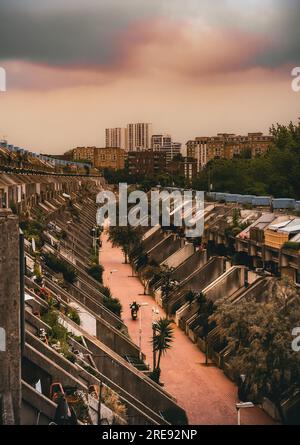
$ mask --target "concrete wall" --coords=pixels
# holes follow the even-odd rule
[[[194,253],[194,248],[193,244],[189,243],[188,243],[183,246],[183,247],[173,254],[166,259],[162,264],[168,266],[166,267],[172,268],[170,267],[176,268],[181,264]]]
[[[204,266],[207,261],[207,258],[206,251],[198,251],[188,258],[174,271],[173,276],[180,283],[182,282],[195,271],[201,267]]]
[[[161,229],[162,228],[159,228],[153,232],[150,236],[143,241],[143,246],[146,252],[148,252],[160,242],[165,238],[164,234]]]
[[[150,258],[154,260],[158,263],[161,263],[171,255],[175,252],[180,249],[181,245],[181,239],[172,234],[164,239],[163,240],[148,252]]]
[[[244,286],[245,280],[245,268],[236,266],[233,267],[219,278],[218,280],[210,285],[208,289],[204,289],[205,294],[207,298],[214,302],[221,298],[225,298],[230,296],[239,289]]]
[[[19,241],[19,233],[18,218],[12,214],[10,210],[0,209],[0,326],[1,330],[0,361],[0,394],[10,393],[12,397],[14,416],[14,423],[19,424],[20,420],[21,392],[21,369],[20,360],[21,356],[20,337],[20,284]]]

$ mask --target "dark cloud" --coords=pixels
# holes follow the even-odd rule
[[[19,59],[36,62],[58,65],[88,64],[103,65],[118,61],[119,53],[120,37],[125,29],[137,20],[154,16],[157,9],[154,1],[151,7],[151,2],[143,3],[136,0],[104,0],[100,1],[90,0],[80,1],[76,0],[59,2],[55,0],[42,1],[26,0],[0,0],[0,15],[1,19],[0,34],[0,59]]]
[[[274,6],[277,11],[276,18],[268,31],[268,36],[271,44],[268,51],[264,51],[256,61],[264,66],[268,66],[272,68],[286,64],[296,64],[298,67],[300,63],[300,0],[276,0]]]
[[[212,2],[208,0],[45,0],[0,0],[0,60],[22,60],[38,63],[63,66],[90,65],[109,67],[119,64],[126,55],[124,45],[131,46],[135,44],[135,40],[125,39],[127,29],[139,22],[162,16],[171,20],[199,19],[199,25],[204,23],[214,27],[237,29],[263,36],[269,43],[267,49],[263,47],[257,56],[250,56],[249,66],[277,67],[286,64],[300,64],[300,0],[225,0]]]

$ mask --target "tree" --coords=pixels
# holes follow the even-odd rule
[[[171,321],[166,318],[160,318],[155,324],[154,334],[153,335],[152,342],[154,354],[157,355],[157,360],[155,360],[156,365],[154,370],[160,370],[160,364],[162,355],[166,354],[167,350],[170,349],[172,343],[174,338],[174,332],[171,326]]]
[[[276,282],[277,290],[282,287],[282,291],[270,296],[265,303],[260,303],[253,299],[249,298],[237,304],[231,305],[227,303],[220,304],[212,318],[217,324],[221,335],[225,337],[233,353],[231,363],[236,376],[246,374],[245,386],[247,390],[245,395],[248,400],[258,403],[262,401],[264,397],[268,397],[277,408],[283,422],[284,420],[281,405],[282,396],[287,390],[290,394],[296,389],[300,389],[300,356],[292,350],[292,330],[299,323],[300,311],[300,301],[299,292],[294,288],[293,293],[289,286],[287,293],[286,283]]]
[[[245,156],[231,159],[217,159],[211,160],[193,181],[193,188],[207,191],[209,183],[213,182],[213,188],[220,191],[234,193],[261,195],[271,195],[275,197],[283,197],[300,198],[300,177],[299,173],[300,165],[300,120],[297,125],[291,122],[288,126],[279,124],[273,125],[270,129],[270,134],[274,137],[274,142],[270,146],[269,151],[263,155],[250,159]]]
[[[121,226],[111,227],[109,231],[109,239],[114,247],[117,246],[122,248],[124,254],[125,260],[125,264],[129,263],[128,262],[129,253],[134,250],[136,246],[140,244],[141,240],[141,232],[139,227],[133,227],[128,225],[126,226]]]
[[[144,288],[144,295],[146,294],[147,288],[148,285],[150,281],[155,273],[157,268],[156,267],[151,265],[147,265],[141,272],[141,277]]]
[[[196,296],[196,293],[194,291],[190,290],[185,294],[185,299],[188,304],[189,302],[189,307],[191,308],[193,302]]]
[[[208,334],[216,325],[215,320],[210,320],[216,308],[213,302],[207,299],[205,295],[201,292],[197,295],[197,300],[199,307],[197,312],[198,314],[197,321],[200,327],[201,327],[200,336],[204,339],[205,343],[205,365],[208,365],[208,357],[209,353],[208,346]]]
[[[102,279],[104,268],[103,270],[103,266],[99,264],[92,264],[87,270],[88,274],[97,281],[101,283],[103,282],[103,277]]]
[[[167,266],[163,266],[161,269],[160,274],[160,285],[163,302],[167,303],[169,299],[170,294],[173,292],[178,285],[178,283],[173,277],[173,275],[174,269]]]

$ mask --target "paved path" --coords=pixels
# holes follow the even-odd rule
[[[165,389],[169,392],[186,411],[190,424],[236,424],[237,416],[235,407],[237,390],[234,384],[225,376],[221,370],[214,366],[207,367],[203,365],[205,358],[203,354],[175,324],[174,327],[175,339],[172,347],[162,359],[161,364],[162,371],[161,378],[165,385]],[[122,317],[129,330],[130,336],[137,345],[139,341],[139,321],[132,321],[129,306],[134,299],[139,302],[148,303],[142,310],[142,349],[146,356],[146,361],[152,365],[151,329],[152,321],[152,309],[155,305],[153,298],[143,294],[143,287],[137,277],[131,277],[131,266],[124,264],[123,254],[119,248],[113,248],[107,239],[107,234],[102,235],[103,243],[100,254],[100,260],[105,269],[104,274],[104,283],[110,287],[113,295],[121,300],[123,307]],[[272,424],[273,422],[263,411],[257,408],[243,410],[241,414],[242,424]],[[159,308],[160,316],[164,315],[163,309]]]

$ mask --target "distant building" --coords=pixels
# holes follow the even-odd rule
[[[172,159],[176,156],[181,154],[182,144],[178,142],[172,142],[171,153],[171,159]]]
[[[224,133],[220,133],[216,136],[212,137],[197,137],[193,140],[188,141],[186,145],[187,149],[187,156],[196,159],[197,163],[197,169],[198,173],[210,160],[220,158],[231,159],[236,156],[247,155],[252,158],[258,155],[266,153],[269,149],[273,141],[273,137],[264,135],[260,132],[255,133],[250,133],[246,136]]]
[[[178,159],[174,159],[169,163],[167,167],[167,171],[172,175],[180,176],[185,178],[189,181],[192,181],[195,177],[197,173],[197,163],[196,159],[184,157],[186,158]]]
[[[94,159],[94,153],[95,147],[93,146],[89,147],[77,147],[73,149],[73,160],[76,161],[88,161],[92,163],[93,165]]]
[[[109,128],[105,130],[106,148],[120,148],[126,151],[127,151],[127,129],[125,128]]]
[[[142,150],[140,151],[132,151],[128,153],[128,164],[129,174],[133,176],[138,175],[152,177],[160,174],[166,171],[166,152],[161,152],[149,150],[146,151]]]
[[[133,123],[127,125],[127,147],[128,151],[143,150],[147,150],[151,148],[152,125],[149,123]]]
[[[125,165],[125,150],[123,150],[118,147],[113,147],[109,148],[95,148],[94,153],[94,164],[93,162],[94,167],[99,169],[110,168],[115,170],[124,169]]]
[[[73,150],[73,161],[89,161],[93,167],[100,169],[106,168],[119,169],[123,169],[125,165],[125,151],[117,147],[107,147],[101,148],[92,146],[94,147],[78,147]]]
[[[172,137],[169,135],[159,134],[155,134],[157,135],[152,135],[151,140],[151,146],[153,151],[164,151],[166,154],[166,158],[167,164],[177,155],[181,153],[181,144],[176,142],[172,142]]]

